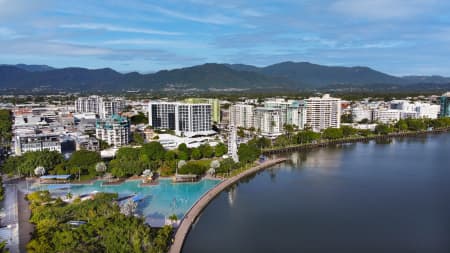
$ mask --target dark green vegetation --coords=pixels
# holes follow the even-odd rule
[[[5,247],[7,247],[7,243],[6,241],[2,241],[1,243],[0,241],[0,252],[3,253],[7,253],[11,252]]]
[[[149,142],[137,148],[129,147],[123,147],[118,150],[114,159],[109,162],[106,172],[110,172],[113,176],[121,178],[136,175],[140,175],[147,169],[165,176],[173,175],[176,171],[177,161],[182,160],[189,161],[186,167],[180,173],[186,173],[203,174],[209,167],[211,160],[215,157],[221,157],[227,153],[227,148],[223,143],[213,147],[206,144],[190,149],[185,144],[181,144],[177,150],[165,150],[159,142]],[[68,160],[64,160],[63,156],[57,151],[46,151],[28,152],[20,156],[9,157],[5,162],[1,168],[1,173],[20,175],[33,176],[36,168],[41,166],[45,168],[46,174],[70,174],[74,176],[73,178],[79,180],[92,179],[103,174],[106,171],[96,171],[96,165],[102,161],[99,153],[85,150],[75,151]]]
[[[441,77],[423,77],[411,76],[403,78],[382,73],[366,67],[342,67],[324,66],[303,62],[284,62],[260,68],[253,66],[238,64],[219,64],[211,63],[190,67],[171,70],[164,70],[150,74],[140,74],[135,72],[123,74],[108,68],[102,69],[67,68],[57,69],[35,66],[30,67],[22,66],[4,65],[0,66],[0,88],[7,89],[24,90],[32,88],[37,88],[44,84],[51,90],[64,90],[91,91],[95,90],[110,91],[118,91],[130,89],[159,90],[166,88],[173,88],[181,90],[188,88],[195,88],[203,90],[235,88],[241,90],[258,90],[273,91],[326,88],[335,89],[353,86],[357,88],[369,89],[396,90],[415,88],[425,90],[432,89],[441,90],[449,87],[450,82],[449,78]]]
[[[131,117],[130,120],[131,124],[137,125],[138,124],[148,124],[148,118],[144,113],[140,112],[138,114]]]
[[[109,163],[109,168],[112,174],[117,177],[123,177],[135,175],[141,175],[143,171],[148,169],[154,172],[159,172],[161,175],[166,176],[172,175],[175,173],[177,165],[177,161],[182,160],[188,161],[186,165],[179,169],[179,174],[192,174],[203,175],[208,168],[212,158],[216,157],[220,157],[228,151],[225,145],[218,145],[214,148],[206,144],[202,145],[197,148],[187,148],[186,144],[182,144],[175,150],[165,150],[159,142],[151,142],[142,145],[142,147],[138,148],[124,147],[119,149],[116,154],[116,158]]]
[[[82,150],[74,152],[68,160],[64,160],[63,156],[59,152],[53,151],[43,150],[45,151],[28,152],[20,156],[9,157],[1,168],[2,173],[21,175],[33,176],[36,168],[41,166],[45,168],[47,174],[69,174],[76,175],[77,180],[80,175],[82,179],[89,179],[94,177],[99,174],[95,169],[96,164],[101,161],[99,153],[90,151]]]
[[[119,206],[113,201],[117,198],[117,194],[98,193],[94,199],[85,201],[75,200],[73,204],[68,204],[58,199],[52,199],[48,191],[37,191],[26,196],[30,202],[31,216],[30,221],[36,225],[32,240],[27,244],[27,252],[36,253],[67,252],[139,252],[160,253],[167,252],[169,247],[173,228],[166,226],[160,229],[154,229],[144,224],[142,219],[121,214]],[[69,225],[68,221],[82,221],[87,223],[80,225]]]
[[[11,111],[9,110],[0,110],[0,148],[4,147],[8,147],[10,144],[12,136],[12,131],[11,133],[12,127],[12,118]]]

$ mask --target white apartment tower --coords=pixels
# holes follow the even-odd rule
[[[93,96],[85,97],[79,97],[75,102],[75,112],[80,113],[90,113],[88,112],[99,114],[100,110],[100,105],[102,101],[102,97],[95,95],[91,95]]]
[[[306,113],[307,118],[306,122],[312,129],[314,131],[318,132],[327,128],[340,128],[341,106],[341,101],[339,98],[335,98],[331,97],[327,94],[322,97],[312,97],[304,100],[306,107],[307,112]]]
[[[156,129],[165,129],[174,130],[177,135],[191,136],[200,135],[208,135],[213,133],[212,129],[211,104],[196,104],[172,102],[149,102],[149,124]]]
[[[130,125],[128,119],[118,115],[114,115],[106,119],[101,119],[97,120],[96,125],[96,138],[102,140],[115,147],[119,147],[128,144],[130,139]]]
[[[257,131],[261,133],[261,135],[271,138],[275,138],[283,133],[283,121],[282,119],[283,115],[280,109],[274,108],[259,107],[255,109],[254,114],[254,126]]]
[[[121,98],[105,98],[95,95],[87,97],[79,97],[75,102],[75,112],[80,113],[93,113],[97,114],[100,118],[104,119],[116,114],[118,114],[124,110],[125,106],[125,101]]]
[[[102,100],[101,105],[100,103],[99,113],[98,113],[100,118],[104,119],[120,113],[125,109],[125,102],[123,99],[119,98],[113,98],[109,100]]]
[[[245,104],[234,104],[236,105],[231,105],[229,110],[230,124],[236,127],[240,127],[248,129],[252,127],[254,127],[254,107],[253,105]]]

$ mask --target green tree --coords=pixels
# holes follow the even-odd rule
[[[141,149],[141,153],[146,155],[150,160],[163,160],[166,152],[162,145],[158,142],[151,142],[144,144]]]
[[[228,150],[227,146],[223,143],[220,143],[216,145],[214,151],[216,157],[220,157],[224,155],[228,152]]]
[[[239,161],[243,163],[251,163],[255,161],[259,157],[260,153],[260,151],[256,146],[252,145],[245,144],[241,144],[238,149],[238,153]]]
[[[348,137],[356,134],[357,132],[357,130],[350,126],[341,126],[343,136],[346,137]]]
[[[202,153],[199,148],[194,148],[191,153],[191,158],[195,160],[198,160],[202,158]]]
[[[384,124],[378,124],[375,128],[375,133],[377,134],[386,135],[392,132],[392,128],[388,125]]]
[[[206,158],[210,158],[214,156],[214,151],[212,147],[208,144],[203,144],[199,146],[199,149],[202,155],[202,157]]]
[[[304,131],[300,131],[296,136],[296,141],[298,144],[311,143],[320,139],[320,134],[318,133],[316,133],[310,130],[306,130]]]
[[[66,166],[70,168],[76,168],[81,169],[81,174],[84,175],[89,174],[87,175],[92,175],[92,176],[96,174],[95,167],[96,164],[100,162],[102,160],[99,153],[93,151],[83,150],[79,150],[74,152],[73,152],[68,161]]]
[[[402,119],[398,121],[395,126],[396,126],[396,128],[400,131],[404,131],[408,130],[408,123],[404,120]]]
[[[170,150],[166,152],[164,158],[165,161],[171,161],[176,159],[176,152],[171,150]]]
[[[135,125],[140,124],[148,124],[149,121],[148,118],[144,113],[140,112],[138,114],[131,117],[130,120],[131,124]]]
[[[135,143],[139,145],[143,145],[144,143],[144,138],[141,134],[137,132],[133,132],[132,138],[134,143]]]
[[[343,138],[343,130],[339,128],[328,128],[323,131],[323,138],[332,140],[333,139],[338,139]]]

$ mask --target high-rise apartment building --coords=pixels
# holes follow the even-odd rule
[[[209,98],[188,98],[184,100],[184,102],[192,104],[209,104],[211,105],[212,121],[216,123],[220,123],[221,122],[220,103],[219,99]]]
[[[240,127],[248,129],[254,127],[254,107],[253,105],[243,104],[236,104],[230,106],[229,111],[230,125],[232,125],[236,127]]]
[[[80,113],[90,113],[88,112],[99,114],[100,110],[100,105],[102,101],[102,97],[95,95],[91,95],[93,96],[85,97],[79,97],[75,102],[75,112]]]
[[[106,100],[102,99],[99,110],[99,117],[104,119],[120,113],[125,109],[125,102],[123,99],[119,98],[114,98]]]
[[[96,125],[96,137],[101,140],[102,140],[115,147],[119,147],[128,144],[130,140],[130,124],[127,118],[118,115],[114,115],[105,119],[101,119],[97,120]]]
[[[79,97],[75,102],[75,112],[80,113],[93,113],[97,114],[100,118],[104,119],[121,112],[125,109],[125,101],[121,98],[105,98],[95,95],[87,97]]]
[[[341,106],[341,101],[339,98],[335,98],[331,97],[327,94],[322,97],[312,97],[304,100],[307,112],[306,113],[307,118],[306,122],[312,130],[318,132],[327,128],[340,128]]]
[[[197,104],[173,102],[149,102],[149,125],[156,129],[165,129],[174,130],[177,135],[191,136],[200,135],[208,135],[213,133],[212,129],[211,106],[210,104]]]
[[[280,109],[274,108],[259,107],[254,110],[254,126],[257,131],[262,135],[271,138],[275,138],[283,133],[283,128],[282,113]]]

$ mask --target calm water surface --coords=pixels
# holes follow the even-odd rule
[[[360,143],[320,149],[291,155],[293,162],[279,165],[242,182],[228,192],[221,193],[205,210],[189,234],[184,246],[183,253],[215,252],[397,252],[422,252],[426,253],[443,252],[450,253],[450,134],[432,135],[434,136],[392,140],[391,144],[371,142],[367,144]]]

